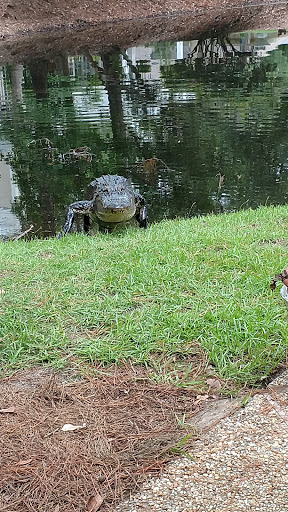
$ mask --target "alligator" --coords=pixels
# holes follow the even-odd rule
[[[69,205],[64,225],[58,236],[58,238],[70,231],[74,220],[74,214],[79,213],[84,215],[84,231],[88,233],[90,226],[90,218],[89,214],[94,213],[96,216],[98,226],[110,228],[120,223],[123,223],[135,217],[140,227],[146,229],[148,220],[146,207],[144,198],[134,190],[129,180],[122,176],[116,175],[104,175],[91,182],[88,186],[88,200],[77,201]]]

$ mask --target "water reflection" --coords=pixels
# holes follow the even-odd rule
[[[1,111],[0,140],[2,156],[0,207],[0,236],[26,229],[33,223],[35,236],[53,236],[63,223],[66,206],[75,200],[84,199],[86,186],[93,178],[109,173],[130,177],[135,187],[147,200],[150,220],[156,221],[165,217],[190,216],[209,212],[230,211],[261,204],[280,204],[286,202],[288,158],[287,136],[288,110],[288,47],[286,34],[275,31],[215,36],[194,41],[162,42],[148,46],[125,49],[117,47],[94,54],[86,49],[82,55],[72,57],[63,51],[52,59],[31,59],[25,65],[15,64],[3,67],[0,76],[0,91]],[[85,146],[92,158],[72,158],[73,150]],[[12,214],[15,224],[11,230],[1,212]],[[7,169],[9,169],[9,181],[12,194],[7,186]],[[36,143],[48,139],[50,146]]]

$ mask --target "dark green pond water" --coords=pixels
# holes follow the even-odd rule
[[[271,31],[236,34],[220,41],[215,39],[199,41],[154,43],[150,46],[129,48],[125,52],[115,49],[100,55],[88,53],[74,57],[64,54],[51,61],[45,59],[30,62],[25,65],[16,64],[0,67],[0,150],[2,154],[0,165],[0,236],[14,235],[34,225],[33,236],[53,236],[64,222],[66,205],[78,199],[84,199],[87,184],[94,178],[106,174],[119,174],[130,178],[135,188],[145,197],[151,223],[165,218],[188,217],[211,212],[228,212],[260,205],[282,204],[288,200],[288,37]],[[84,146],[88,148],[81,154],[72,150]]]

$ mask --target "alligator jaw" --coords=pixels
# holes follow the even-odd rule
[[[124,193],[118,194],[113,191],[108,194],[99,194],[95,199],[94,211],[95,211],[97,217],[103,222],[109,222],[115,223],[122,222],[126,221],[130,219],[135,215],[136,209],[134,195],[128,193]]]
[[[136,207],[128,207],[124,208],[106,208],[100,211],[96,209],[95,212],[97,217],[103,222],[115,223],[127,221],[131,219],[135,214],[136,209],[134,208]]]

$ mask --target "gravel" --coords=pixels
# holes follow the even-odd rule
[[[152,478],[145,483],[140,492],[115,508],[116,512],[149,512],[153,511],[169,512],[240,512],[244,511],[279,512],[288,511],[288,371],[260,393],[255,395],[245,406],[229,417],[223,419],[210,431],[202,434],[193,446],[189,455],[193,458],[180,458],[170,463],[159,478]]]

